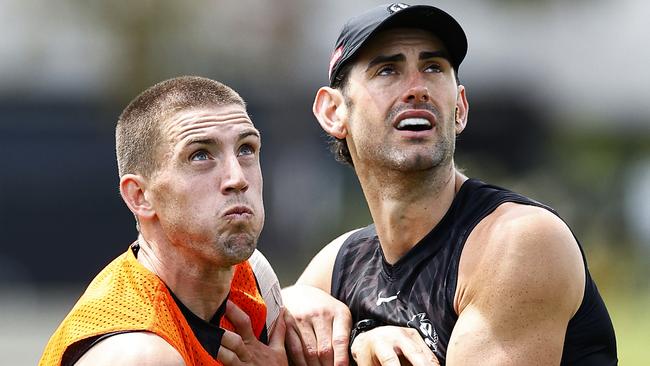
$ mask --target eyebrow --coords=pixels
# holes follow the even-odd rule
[[[254,136],[258,138],[259,139],[261,139],[260,133],[256,130],[247,130],[249,131],[245,131],[239,134],[239,140],[243,139],[249,136]]]
[[[186,142],[185,146],[189,146],[197,144],[204,145],[213,145],[218,143],[213,139],[211,138],[195,138],[197,139],[192,139]]]
[[[405,58],[406,59],[404,55],[400,53],[401,54],[387,55],[381,55],[377,56],[371,60],[368,64],[366,71],[370,70],[372,67],[378,64],[396,62],[405,61]]]
[[[217,145],[221,143],[214,139],[210,138],[196,138],[188,141],[184,146],[199,145]],[[261,140],[259,132],[255,130],[250,130],[242,132],[238,135],[238,140],[242,140],[249,136],[254,136]]]
[[[372,59],[368,64],[366,71],[368,71],[374,66],[378,64],[386,63],[399,62],[405,61],[406,57],[400,53],[401,54],[387,55],[380,55]],[[443,58],[449,61],[449,57],[447,53],[441,50],[439,51],[428,51],[420,52],[419,56],[419,60],[425,60],[433,58]]]
[[[441,50],[439,51],[429,51],[421,52],[419,55],[419,60],[424,60],[434,58],[443,58],[449,60],[449,57],[447,53]]]

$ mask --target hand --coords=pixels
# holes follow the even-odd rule
[[[417,330],[411,328],[394,326],[381,326],[360,334],[354,339],[351,350],[354,359],[359,366],[373,366],[377,365],[388,366],[413,365],[413,366],[428,365],[440,365],[435,355],[424,342]]]
[[[285,306],[288,310],[285,317],[287,332],[285,341],[289,356],[293,364],[297,366],[348,366],[348,344],[351,327],[351,315],[347,306],[327,293],[315,287],[304,285],[295,285],[284,289],[282,293]]]
[[[283,310],[281,312],[270,337],[268,346],[258,340],[253,332],[249,316],[229,300],[227,306],[225,315],[235,327],[235,332],[225,330],[217,357],[217,360],[227,366],[250,365],[279,366],[284,366],[288,365],[286,353],[284,346],[286,326],[284,321]]]

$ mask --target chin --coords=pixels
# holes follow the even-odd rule
[[[224,262],[234,265],[242,262],[248,259],[252,254],[256,248],[257,238],[251,234],[241,233],[240,234],[232,235],[223,242],[221,244],[221,253]]]
[[[441,159],[436,156],[429,154],[413,154],[409,156],[402,156],[399,158],[393,160],[393,164],[395,169],[399,171],[405,172],[414,171],[423,171],[433,169],[441,165],[443,159]]]
[[[435,169],[448,164],[452,159],[452,154],[446,146],[437,146],[437,148],[433,150],[421,151],[415,152],[403,158],[405,159],[401,162],[404,168],[404,170],[419,171]]]

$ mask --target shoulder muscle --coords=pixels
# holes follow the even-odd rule
[[[504,291],[517,294],[517,289],[525,290],[525,294],[532,296],[541,295],[547,299],[551,290],[559,290],[566,299],[568,289],[579,295],[573,300],[576,311],[579,305],[584,287],[584,265],[578,245],[570,230],[562,220],[547,210],[538,207],[509,203],[501,206],[492,214],[482,221],[470,235],[462,254],[459,272],[459,281],[471,291],[465,295],[481,295],[482,291],[491,292],[502,287]],[[459,303],[459,310],[472,296]]]
[[[575,239],[564,222],[547,210],[537,207],[511,203],[502,205],[478,225],[468,239],[461,257],[456,302],[459,318],[450,340],[449,353],[451,360],[465,359],[470,363],[482,357],[493,359],[495,364],[527,364],[554,363],[559,360],[567,324],[580,305],[584,291],[585,273],[581,254]]]

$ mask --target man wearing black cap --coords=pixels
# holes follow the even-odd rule
[[[454,165],[455,138],[466,128],[468,109],[465,87],[458,82],[458,70],[468,48],[464,31],[450,15],[432,6],[412,6],[400,3],[379,6],[347,22],[338,39],[329,65],[330,86],[319,89],[312,108],[323,129],[333,137],[333,150],[339,159],[353,166],[361,184],[374,224],[345,234],[326,246],[311,262],[295,286],[284,290],[285,304],[298,321],[287,334],[288,347],[296,364],[346,364],[348,339],[354,360],[361,365],[433,364],[466,365],[609,365],[617,363],[614,332],[607,310],[590,275],[580,246],[568,227],[551,208],[513,192],[466,177]]]

